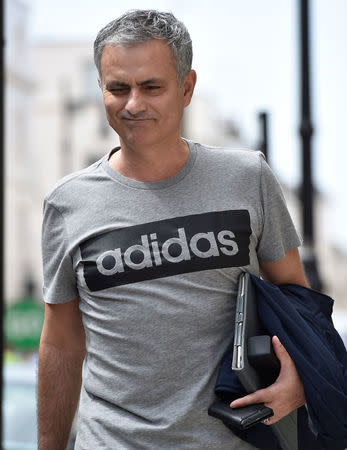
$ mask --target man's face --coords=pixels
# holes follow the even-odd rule
[[[120,136],[121,144],[131,148],[140,148],[173,142],[180,136],[180,126],[184,107],[190,103],[195,83],[195,72],[191,71],[186,75],[182,88],[178,84],[177,75],[171,50],[165,42],[160,40],[151,40],[146,42],[130,46],[116,46],[108,45],[104,48],[101,59],[102,85],[103,96],[107,117],[110,125]]]

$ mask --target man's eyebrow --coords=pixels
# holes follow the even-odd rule
[[[115,80],[110,80],[105,83],[107,89],[113,87],[128,87],[131,86],[127,83],[121,81]],[[163,83],[163,80],[159,78],[151,78],[137,83],[138,86],[144,86],[152,84],[159,84]]]
[[[163,80],[159,78],[153,78],[146,80],[136,84],[139,86],[142,86],[150,84],[159,84],[163,82]]]
[[[126,83],[119,81],[115,80],[111,80],[107,82],[106,83],[106,88],[115,87],[128,87],[130,86]]]

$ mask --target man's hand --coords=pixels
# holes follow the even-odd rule
[[[272,425],[291,412],[301,406],[305,403],[305,395],[303,386],[298,374],[294,363],[284,347],[280,342],[277,336],[273,336],[272,341],[275,353],[280,361],[281,367],[279,375],[275,383],[266,388],[258,390],[253,393],[232,402],[230,405],[233,408],[243,407],[255,403],[263,403],[268,407],[273,409],[274,415],[266,421],[266,425]]]

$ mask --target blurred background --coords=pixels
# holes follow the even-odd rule
[[[24,364],[30,372],[26,379],[31,387],[27,417],[34,417],[36,351],[43,321],[42,280],[40,241],[43,197],[60,177],[92,164],[118,143],[118,138],[106,121],[93,60],[93,42],[99,29],[127,10],[135,8],[171,11],[185,23],[192,37],[194,54],[193,66],[199,77],[193,102],[185,113],[182,135],[209,145],[260,149],[266,152],[268,161],[280,180],[295,223],[304,238],[302,253],[309,271],[314,260],[313,278],[320,283],[323,291],[335,299],[334,322],[346,341],[347,335],[347,178],[346,120],[347,40],[347,2],[343,0],[311,0],[308,19],[310,54],[309,63],[312,136],[311,142],[312,196],[306,208],[312,208],[312,233],[306,233],[302,204],[303,192],[302,137],[298,129],[303,129],[301,86],[302,82],[300,0],[217,0],[212,2],[205,0],[127,0],[126,5],[112,0],[5,0],[4,5],[5,45],[5,247],[4,274],[5,320],[5,370],[14,370],[12,376],[5,377],[7,385],[16,378],[14,368]],[[19,409],[23,410],[23,391],[5,391],[5,438],[13,443],[4,448],[29,449],[34,436],[29,436],[25,444],[15,441],[18,437]]]

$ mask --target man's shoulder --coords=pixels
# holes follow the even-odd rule
[[[89,166],[79,170],[71,173],[65,176],[58,180],[46,194],[44,200],[48,202],[53,203],[58,200],[78,190],[78,187],[83,185],[83,181],[90,180],[95,173],[100,170],[101,165],[104,158],[104,156]]]
[[[247,148],[241,148],[214,146],[196,143],[199,152],[202,158],[209,160],[209,162],[217,164],[225,164],[230,165],[234,167],[250,168],[252,167],[256,168],[260,168],[261,161],[264,157],[263,153],[259,151]]]

